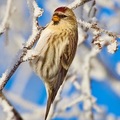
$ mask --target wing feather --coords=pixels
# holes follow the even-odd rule
[[[69,35],[68,41],[69,39],[69,43],[66,47],[63,54],[62,53],[61,59],[61,63],[63,67],[63,68],[68,69],[72,62],[75,55],[76,49],[77,48],[78,36],[77,31],[76,31],[74,36],[73,34]]]
[[[37,43],[34,49],[39,55],[41,53],[41,49],[42,51],[44,47],[44,49],[47,48],[47,43],[50,37],[53,33],[53,31],[47,28],[46,29],[45,28],[41,34],[40,38]]]

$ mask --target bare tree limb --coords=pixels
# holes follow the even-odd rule
[[[80,6],[81,6],[90,1],[93,1],[91,0],[75,0],[74,2],[67,6],[70,8],[74,10],[75,9]]]
[[[38,17],[42,15],[43,11],[42,9],[38,8],[38,7],[35,1],[33,1],[34,14],[32,15],[34,15],[33,18],[33,23],[32,34],[28,40],[28,42],[24,45],[23,49],[20,50],[17,58],[9,69],[7,69],[0,79],[0,91],[2,90],[7,83],[8,81],[11,77],[22,62],[24,62],[23,59],[24,56],[26,55],[27,51],[28,50],[32,48],[35,42],[39,39],[41,32],[43,28],[38,26],[38,22],[37,21]]]
[[[23,120],[21,116],[19,114],[10,103],[3,94],[4,93],[0,92],[0,104],[3,109],[3,111],[7,114],[6,119],[7,120]]]
[[[93,120],[92,105],[93,107],[92,103],[93,105],[92,100],[91,90],[90,81],[90,70],[91,66],[90,68],[91,63],[91,59],[97,55],[100,51],[100,50],[93,47],[93,48],[89,54],[85,57],[85,61],[83,67],[83,74],[82,83],[81,88],[82,86],[82,92],[84,96],[85,94],[86,98],[85,100],[84,98],[83,104],[83,108],[85,112],[84,113],[85,120]]]
[[[8,29],[9,23],[9,19],[12,7],[12,4],[13,0],[7,0],[6,12],[3,20],[0,26],[0,35],[1,35]]]
[[[115,38],[119,38],[120,36],[120,35],[117,35],[117,34],[104,29],[99,27],[97,24],[98,23],[90,23],[80,20],[78,20],[78,22],[79,24],[84,26],[85,27],[89,29],[92,29],[94,34],[94,32],[104,33]]]

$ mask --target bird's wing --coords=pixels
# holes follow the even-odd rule
[[[61,63],[64,69],[68,69],[72,62],[75,55],[76,49],[77,47],[78,37],[77,30],[75,35],[70,34],[72,35],[69,35],[68,41],[69,39],[69,43],[70,44],[66,45],[66,47],[63,54],[62,53],[61,59]]]
[[[69,40],[69,44],[67,44],[62,55],[61,54],[60,63],[59,70],[58,74],[55,79],[57,80],[54,80],[53,92],[52,93],[53,101],[55,97],[59,88],[62,84],[64,80],[67,73],[68,69],[72,62],[75,55],[76,50],[77,46],[78,37],[77,36],[79,34],[76,34],[76,36],[77,37],[75,37],[71,35],[68,40]]]
[[[77,42],[78,40],[77,35],[76,33],[76,37],[72,36],[73,35],[69,36],[68,41],[69,39],[69,44],[67,44],[62,55],[61,54],[60,61],[59,72],[58,73],[55,85],[54,84],[54,89],[57,90],[58,90],[61,85],[62,84],[64,80],[68,70],[72,62],[75,55],[76,50],[77,46]]]
[[[47,45],[48,40],[53,33],[53,31],[47,28],[45,28],[42,32],[40,38],[37,43],[34,49],[38,54],[40,54],[42,49],[44,48],[45,50],[45,46],[47,48],[48,43]]]

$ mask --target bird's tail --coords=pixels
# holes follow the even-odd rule
[[[67,73],[67,70],[63,68],[61,68],[58,75],[57,76],[53,81],[52,84],[51,82],[47,88],[48,88],[48,98],[46,111],[45,120],[46,120],[50,109],[51,105],[53,102],[59,89],[62,84]]]
[[[55,89],[49,91],[48,89],[48,97],[47,106],[46,110],[45,119],[46,120],[50,109],[51,105],[52,104],[54,100],[58,90],[53,90]]]

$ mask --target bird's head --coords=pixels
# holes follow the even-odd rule
[[[71,9],[67,7],[61,7],[57,8],[54,12],[53,17],[52,15],[52,20],[54,24],[59,24],[61,20],[62,21],[68,21],[68,20],[72,22],[72,21],[76,21],[76,19],[75,15]]]

